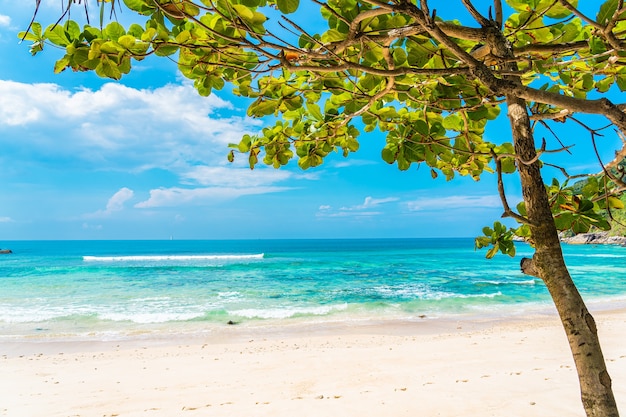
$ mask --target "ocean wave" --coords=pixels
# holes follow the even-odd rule
[[[486,280],[476,281],[475,284],[480,285],[485,285],[483,284],[492,285],[535,285],[537,281],[534,279],[528,279],[530,280],[514,281],[506,281],[490,280]]]
[[[474,294],[456,294],[455,297],[458,298],[466,299],[471,298],[493,298],[504,295],[499,291],[498,292],[492,293],[486,294],[488,293]]]
[[[580,258],[626,258],[626,255],[618,254],[596,253],[595,254],[591,253],[569,254],[569,253],[564,256],[567,258],[575,258],[573,257]]]
[[[199,318],[204,316],[205,312],[201,311],[193,312],[168,312],[164,311],[162,312],[145,312],[141,313],[137,312],[130,313],[100,313],[99,318],[103,320],[108,320],[118,322],[129,321],[134,323],[143,324],[165,323],[187,321]]]
[[[378,286],[371,288],[368,292],[372,295],[381,297],[384,299],[394,301],[406,300],[412,298],[426,301],[450,299],[485,298],[494,298],[503,294],[500,291],[493,293],[463,294],[452,291],[437,290],[423,284],[408,284],[410,285],[388,286]]]
[[[62,320],[79,320],[77,319],[89,320],[97,317],[96,313],[92,311],[87,311],[83,309],[77,309],[70,312],[60,308],[53,308],[51,309],[31,309],[33,310],[26,309],[7,311],[3,309],[0,309],[0,323],[10,323],[14,324],[21,323],[39,323]]]
[[[112,256],[83,256],[83,261],[90,262],[105,262],[148,261],[187,261],[210,260],[237,260],[260,259],[264,259],[264,253],[258,254],[230,255],[134,255]]]

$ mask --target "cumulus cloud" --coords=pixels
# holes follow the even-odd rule
[[[201,97],[189,83],[167,85],[156,89],[136,89],[117,83],[107,83],[95,90],[85,88],[70,90],[51,83],[29,84],[0,80],[0,146],[11,148],[25,160],[21,161],[14,158],[16,164],[42,166],[68,160],[88,166],[90,170],[126,172],[135,174],[151,171],[168,172],[178,179],[178,187],[157,188],[160,184],[153,184],[150,198],[134,206],[139,208],[191,204],[209,203],[214,199],[234,198],[238,196],[283,191],[289,188],[274,186],[279,182],[302,179],[315,180],[316,174],[300,174],[286,169],[280,170],[259,168],[252,172],[245,164],[245,158],[239,158],[233,165],[226,162],[227,144],[239,141],[244,134],[255,134],[262,126],[260,121],[239,115],[231,103],[216,96]],[[108,216],[132,197],[132,190],[123,189],[110,200],[107,208],[87,216]],[[19,137],[19,144],[13,139]]]
[[[480,196],[464,195],[456,195],[458,196],[453,196],[437,198],[422,198],[407,202],[406,206],[409,211],[424,211],[457,209],[478,208],[496,208],[501,207],[502,203],[499,197],[495,195]]]
[[[131,189],[124,187],[114,194],[109,200],[106,207],[106,212],[111,212],[123,210],[125,202],[129,200],[133,197],[134,193]]]
[[[109,217],[112,213],[122,211],[124,208],[126,202],[133,198],[134,194],[133,190],[126,187],[124,187],[119,190],[111,197],[110,197],[104,210],[99,210],[90,214],[88,214],[84,217],[91,218]]]
[[[71,91],[54,84],[28,84],[0,80],[0,128],[14,134],[24,133],[22,145],[53,152],[57,156],[69,155],[110,168],[144,170],[153,168],[186,170],[199,162],[210,162],[225,161],[226,143],[236,142],[246,133],[253,133],[261,127],[258,121],[234,115],[222,116],[216,114],[221,110],[230,110],[232,105],[216,96],[200,97],[190,84],[169,85],[151,90],[137,89],[114,83],[106,83],[98,90],[83,89]]]
[[[9,16],[4,15],[0,14],[0,27],[9,27],[11,23],[11,20]]]

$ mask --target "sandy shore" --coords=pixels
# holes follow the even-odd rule
[[[378,416],[583,416],[575,371],[564,333],[557,320],[545,317],[510,321],[467,320],[459,321],[426,320],[407,322],[309,325],[274,328],[227,326],[222,330],[201,336],[152,337],[110,342],[96,341],[5,341],[0,344],[0,416],[22,417],[57,416],[213,416],[245,417],[256,416]],[[622,413],[626,413],[626,311],[595,313],[610,374]]]

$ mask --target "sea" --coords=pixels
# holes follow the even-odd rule
[[[0,255],[0,341],[27,338],[41,339],[59,337],[102,340],[170,332],[207,332],[227,326],[276,326],[303,323],[355,322],[374,319],[433,320],[479,317],[497,318],[528,314],[554,314],[548,292],[541,280],[522,274],[519,267],[521,258],[532,256],[532,247],[518,242],[516,257],[501,255],[486,260],[484,250],[475,250],[472,238],[439,239],[226,240],[100,241],[15,241],[2,243],[12,254]],[[563,245],[565,258],[573,278],[585,300],[595,309],[626,308],[626,247],[603,245]]]

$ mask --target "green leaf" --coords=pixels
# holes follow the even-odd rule
[[[461,116],[457,113],[452,113],[445,117],[443,121],[443,125],[445,129],[458,131],[460,132],[465,129],[464,122]]]
[[[65,47],[71,43],[63,27],[59,25],[51,25],[46,29],[44,33],[44,37],[48,39],[51,42],[56,45]]]
[[[396,158],[396,149],[392,149],[388,146],[385,146],[382,150],[381,155],[382,159],[389,164],[393,164],[395,162]]]
[[[583,196],[588,199],[590,199],[597,194],[599,190],[599,186],[598,181],[595,177],[590,177],[586,182],[581,191]]]
[[[319,106],[320,105],[318,105],[314,103],[310,103],[308,104],[307,105],[307,113],[314,119],[318,121],[323,121],[324,117]]]
[[[392,54],[393,60],[396,67],[400,67],[407,66],[407,54],[405,50],[401,48],[397,48],[393,49]]]
[[[70,40],[78,40],[80,36],[81,31],[79,25],[74,21],[70,20],[65,23],[64,28],[65,31],[67,35]]]
[[[585,212],[592,210],[594,206],[593,202],[590,201],[590,200],[582,199],[579,205],[578,212],[582,213]]]
[[[514,158],[503,158],[501,162],[502,172],[506,174],[510,174],[516,172],[517,169]]]
[[[237,12],[238,16],[247,21],[252,21],[254,18],[254,12],[250,8],[240,4],[233,4],[232,6],[235,10]]]
[[[618,6],[619,2],[618,0],[606,0],[601,6],[597,15],[596,20],[600,25],[606,25],[612,17],[616,11]]]
[[[573,13],[569,9],[559,3],[552,0],[542,0],[538,8],[540,10],[545,10],[546,7],[552,5],[546,13],[546,16],[556,19],[562,19],[568,17]],[[568,0],[571,5],[576,8],[578,4],[578,0]]]
[[[545,12],[546,16],[557,19],[561,19],[570,16],[572,13],[557,1],[551,0],[506,0],[506,3],[516,10],[523,12],[534,10],[541,12]],[[579,0],[569,0],[569,3],[576,7]]]
[[[558,215],[554,217],[555,225],[557,229],[562,231],[565,230],[569,230],[572,226],[573,221],[574,223],[574,216],[571,212],[567,212]]]
[[[165,56],[169,56],[174,54],[178,51],[179,47],[174,45],[159,45],[155,50],[155,54],[158,56],[164,57]]]
[[[255,117],[261,117],[273,114],[276,110],[278,102],[274,100],[264,100],[262,101],[256,101],[249,107],[247,112],[248,116]]]
[[[70,63],[70,61],[68,55],[65,55],[63,58],[57,61],[56,62],[54,66],[54,73],[59,73],[63,71]]]
[[[624,202],[623,202],[618,198],[613,196],[609,196],[608,199],[608,204],[610,208],[619,209],[624,209],[625,207]]]
[[[118,80],[121,78],[121,72],[116,64],[105,56],[103,55],[99,65],[97,66],[95,70],[98,75],[102,77],[106,77]]]
[[[108,39],[116,41],[122,36],[126,34],[125,30],[122,25],[116,22],[111,22],[104,28],[103,32],[103,36]]]
[[[18,39],[22,40],[31,41],[39,41],[40,39],[39,37],[29,32],[22,31],[18,33]]]
[[[276,0],[276,4],[278,8],[282,13],[289,14],[294,12],[298,9],[299,5],[299,0]]]
[[[606,77],[602,79],[597,81],[595,84],[595,87],[599,93],[606,93],[610,88],[613,83],[614,83],[615,79],[613,76],[606,76]]]
[[[124,4],[130,9],[133,10],[142,14],[151,14],[150,11],[154,9],[154,7],[148,4],[147,0],[124,0]]]
[[[42,27],[40,23],[36,22],[34,22],[31,27],[31,30],[34,35],[39,39],[41,39],[42,35]]]
[[[582,217],[577,217],[574,221],[572,225],[572,231],[577,234],[580,233],[586,233],[590,230],[591,226],[591,223],[586,219]]]
[[[430,132],[430,130],[428,124],[423,120],[416,120],[413,124],[413,128],[420,134],[424,136],[428,136]]]
[[[249,152],[251,145],[252,138],[248,135],[246,134],[241,140],[239,144],[238,143],[237,148],[241,153],[245,153]]]

